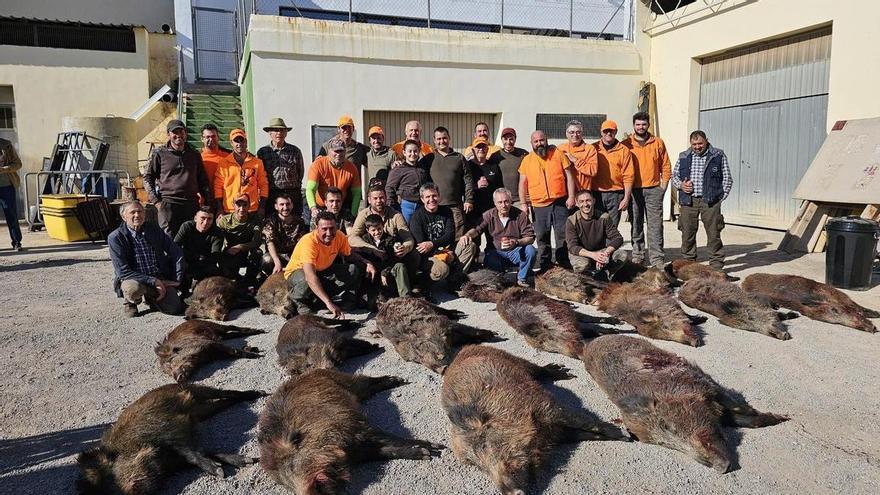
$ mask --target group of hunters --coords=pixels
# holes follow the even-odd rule
[[[287,281],[290,301],[299,314],[326,309],[336,318],[357,307],[373,309],[382,298],[411,295],[430,297],[430,289],[442,280],[454,290],[479,261],[482,245],[482,266],[496,271],[516,270],[518,285],[530,286],[533,274],[557,265],[600,277],[625,259],[652,266],[663,265],[663,198],[670,181],[678,191],[683,258],[695,259],[698,222],[701,218],[708,236],[711,266],[722,268],[721,205],[733,185],[725,153],[709,144],[702,130],[690,134],[690,146],[671,167],[664,141],[648,132],[648,114],[634,114],[632,133],[620,142],[617,123],[607,119],[601,126],[601,140],[586,143],[582,122],[567,123],[565,144],[550,146],[544,131],[536,130],[529,136],[530,151],[517,147],[517,130],[503,128],[500,147],[492,143],[487,123],[475,125],[473,141],[461,153],[453,150],[448,128],[433,129],[433,146],[423,141],[419,121],[406,123],[404,139],[388,147],[383,129],[375,125],[368,130],[369,145],[356,142],[353,118],[345,115],[338,120],[338,134],[321,145],[319,156],[307,167],[300,149],[286,140],[290,128],[278,117],[263,128],[270,141],[253,155],[248,152],[248,135],[239,128],[229,133],[229,149],[222,149],[216,125],[203,126],[201,154],[187,144],[184,123],[174,119],[167,126],[168,142],[153,153],[143,176],[149,203],[155,205],[159,225],[147,221],[144,206],[135,200],[120,207],[123,222],[108,238],[115,275],[114,286],[128,316],[137,316],[140,302],[172,315],[183,312],[182,299],[197,281],[216,274],[232,278],[250,295],[269,276],[280,272]],[[632,224],[632,252],[624,255],[618,225],[625,210]]]

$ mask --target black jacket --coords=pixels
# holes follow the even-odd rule
[[[135,280],[150,286],[155,286],[155,278],[146,274],[138,272],[134,248],[134,240],[130,231],[123,221],[118,228],[109,235],[107,241],[114,270],[113,288],[118,297],[122,297],[121,284],[122,280]],[[179,282],[183,282],[185,264],[182,251],[173,241],[170,236],[156,224],[149,222],[145,222],[142,228],[146,239],[154,250],[162,278]]]

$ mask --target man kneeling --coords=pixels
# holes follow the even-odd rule
[[[578,272],[582,272],[600,279],[607,278],[607,273],[614,273],[627,257],[625,252],[617,250],[623,245],[623,237],[608,214],[597,216],[594,207],[594,199],[589,190],[579,191],[576,197],[577,210],[566,221],[565,235],[573,269]]]
[[[491,236],[495,250],[486,250],[484,262],[487,267],[496,271],[503,271],[512,266],[518,267],[517,279],[520,286],[528,286],[527,280],[535,263],[537,251],[533,245],[535,238],[534,230],[527,214],[512,205],[512,196],[510,191],[504,188],[494,190],[493,199],[495,207],[484,213],[480,224],[467,232],[459,240],[460,245],[467,245],[480,236],[484,232],[488,232]]]
[[[353,253],[345,235],[337,233],[336,219],[332,212],[322,211],[316,215],[316,229],[300,239],[295,248],[284,273],[289,289],[288,297],[295,306],[299,315],[312,313],[310,306],[316,297],[322,302],[335,319],[344,317],[343,310],[333,302],[332,296],[341,295],[342,303],[348,309],[353,309],[358,301],[357,292],[363,273],[358,264],[363,265],[370,280],[375,280],[378,274],[374,265]],[[349,257],[349,263],[337,259],[340,255]]]

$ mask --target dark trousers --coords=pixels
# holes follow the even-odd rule
[[[326,269],[316,273],[324,291],[331,297],[338,295],[346,291],[354,292],[363,277],[363,270],[355,263],[334,263]],[[293,272],[288,279],[288,297],[299,309],[302,305],[309,306],[316,302],[316,296],[306,280],[303,270],[299,269]]]
[[[682,234],[682,245],[681,250],[683,258],[696,261],[697,257],[696,237],[699,226],[698,222],[702,220],[706,232],[710,254],[709,263],[713,268],[722,269],[724,263],[723,244],[721,238],[721,232],[724,227],[724,220],[721,210],[721,200],[710,206],[705,203],[701,197],[693,197],[691,206],[681,205],[678,227]]]
[[[182,223],[193,219],[199,207],[198,201],[175,203],[163,200],[156,204],[159,225],[164,230],[174,239]]]
[[[195,260],[187,260],[184,281],[180,288],[181,292],[185,294],[189,293],[190,289],[195,285],[195,283],[209,277],[222,275],[216,257],[204,257],[203,259]]]
[[[565,224],[568,217],[568,210],[565,204],[567,198],[560,198],[550,205],[539,207],[532,206],[534,218],[534,228],[537,240],[539,261],[539,269],[546,269],[552,262],[550,234],[552,229],[555,242],[555,258],[557,264],[566,268],[570,268],[569,258],[565,240]]]
[[[448,205],[453,215],[453,219],[455,228],[455,235],[454,237],[456,241],[465,233],[465,216],[462,205]]]
[[[602,192],[598,191],[593,191],[594,203],[598,213],[607,213],[611,218],[613,223],[616,227],[619,225],[621,217],[621,213],[618,207],[621,200],[623,200],[625,194],[624,191],[606,191]]]
[[[664,262],[663,215],[663,201],[664,191],[658,186],[646,188],[633,188],[629,211],[631,226],[631,237],[633,249],[633,260],[641,262],[647,257],[651,266],[661,266]],[[644,227],[647,219],[647,232]],[[647,249],[645,240],[647,234]]]
[[[3,209],[5,218],[13,246],[14,245],[20,244],[22,240],[22,234],[19,223],[18,208],[15,185],[0,187],[0,205]]]
[[[219,264],[222,275],[233,280],[242,280],[249,282],[255,282],[257,275],[260,271],[262,259],[262,250],[258,249],[254,249],[249,251],[241,251],[234,255],[224,252],[222,253]],[[245,268],[246,270],[243,280],[240,275],[240,268]]]

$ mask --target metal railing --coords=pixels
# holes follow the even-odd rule
[[[109,170],[91,171],[63,170],[61,171],[46,171],[32,172],[25,174],[23,187],[27,218],[29,229],[33,231],[45,225],[40,206],[40,198],[46,194],[84,194],[88,196],[98,196],[107,197],[109,192],[116,190],[111,199],[120,199],[124,180],[126,184],[131,184],[130,174],[123,170]],[[101,194],[93,193],[97,190],[101,190]]]

